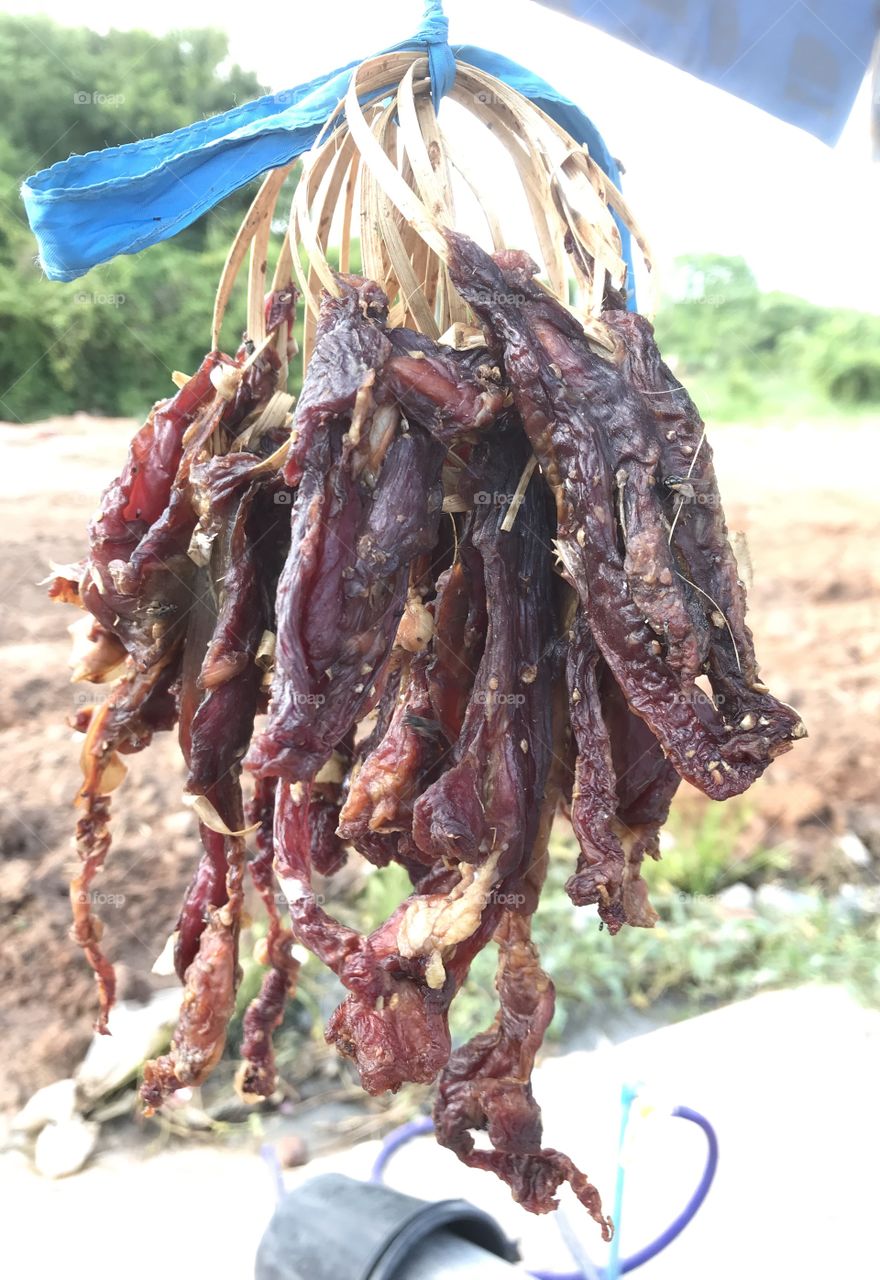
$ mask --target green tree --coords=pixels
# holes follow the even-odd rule
[[[679,258],[656,322],[657,339],[681,378],[687,383],[707,420],[814,414],[880,403],[880,318],[842,310],[829,310],[787,293],[762,293],[743,258],[701,253]]]
[[[693,302],[712,306],[751,305],[758,294],[758,288],[752,272],[743,258],[704,253],[683,256],[677,259],[672,288],[673,296],[684,302]]]
[[[66,157],[163,133],[249,100],[266,91],[254,75],[229,62],[226,36],[214,30],[189,30],[158,38],[141,31],[97,34],[84,28],[65,28],[43,19],[0,16],[0,108],[4,128],[0,144],[0,331],[0,417],[23,420],[81,409],[111,413],[141,413],[153,400],[169,392],[172,369],[192,370],[209,344],[213,295],[228,246],[257,184],[236,193],[175,238],[132,257],[122,256],[69,284],[49,283],[36,265],[36,249],[19,196],[19,184],[29,174]],[[228,330],[234,343],[235,314]]]
[[[833,312],[824,317],[813,333],[812,340],[806,347],[805,356],[811,371],[821,388],[837,403],[857,406],[880,403],[880,317],[848,312]]]

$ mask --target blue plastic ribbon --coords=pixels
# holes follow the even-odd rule
[[[52,280],[70,281],[120,253],[135,253],[176,234],[234,191],[264,172],[288,163],[312,147],[326,121],[346,93],[359,59],[295,88],[265,97],[162,136],[67,159],[28,178],[22,188],[22,196],[45,274]],[[592,158],[617,186],[621,182],[618,168],[597,129],[578,107],[539,77],[506,57],[474,46],[447,44],[447,24],[439,0],[426,0],[424,21],[415,36],[383,51],[426,50],[435,108],[454,83],[456,61],[466,63],[497,77],[535,103],[579,143],[586,145]],[[617,217],[630,283],[632,279],[630,236]],[[634,307],[634,291],[630,288],[630,305]]]

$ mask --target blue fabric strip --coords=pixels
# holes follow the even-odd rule
[[[241,186],[270,169],[290,162],[311,147],[325,122],[347,90],[356,61],[312,81],[158,137],[67,159],[28,178],[21,190],[30,224],[38,243],[40,263],[50,280],[71,281],[120,253],[133,253],[176,234]],[[474,46],[446,44],[446,22],[439,5],[429,0],[424,24],[417,36],[385,51],[427,48],[435,102],[453,86],[456,60],[472,65],[501,79],[534,102],[582,144],[615,185],[621,176],[597,129],[580,109],[539,77],[507,58]],[[629,234],[618,218],[624,254],[632,281],[631,247]]]

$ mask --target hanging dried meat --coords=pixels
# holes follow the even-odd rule
[[[89,889],[109,852],[110,796],[124,776],[123,757],[176,725],[201,845],[175,928],[174,957],[185,995],[169,1051],[146,1066],[141,1096],[150,1111],[177,1089],[202,1083],[221,1056],[235,1003],[247,876],[266,909],[263,986],[244,1015],[239,1091],[246,1100],[270,1097],[277,1083],[272,1038],[297,983],[296,942],[330,967],[347,991],[325,1032],[371,1094],[437,1080],[436,1135],[468,1165],[494,1171],[531,1212],[553,1210],[557,1188],[567,1182],[607,1237],[612,1227],[588,1178],[561,1152],[545,1147],[530,1072],[553,1013],[554,993],[532,938],[555,815],[568,812],[580,851],[566,888],[574,904],[594,907],[610,933],[655,923],[643,864],[659,855],[659,833],[682,778],[717,801],[743,792],[805,729],[760,679],[703,423],[690,398],[662,361],[647,320],[624,310],[618,238],[590,157],[573,151],[542,179],[553,192],[573,273],[593,299],[588,321],[563,304],[562,252],[543,227],[549,290],[524,252],[486,251],[458,232],[425,231],[401,267],[396,225],[382,205],[364,228],[382,224],[387,240],[365,242],[377,279],[319,271],[327,287],[306,326],[310,356],[296,410],[285,389],[296,290],[285,277],[248,311],[259,332],[231,358],[213,349],[173,398],[156,405],[89,527],[87,558],[52,581],[51,595],[86,610],[75,677],[115,685],[101,709],[76,719],[84,738],[73,934],[97,975],[100,1030],[106,1031],[115,985]],[[396,862],[407,871],[412,890],[387,919],[361,934],[330,912],[335,873],[356,855],[378,870]],[[492,941],[498,946],[498,1016],[488,1030],[453,1051],[448,1013],[476,955]],[[340,191],[332,138],[293,211],[305,237],[308,200]],[[556,184],[561,171],[600,198],[588,244]],[[405,178],[442,201],[418,153]],[[268,215],[257,199],[250,235],[268,235]],[[395,115],[378,104],[371,119],[381,138]],[[363,152],[381,178],[392,148]],[[439,342],[435,312],[455,321]],[[412,203],[387,179],[402,215]],[[345,106],[354,133],[358,95]]]

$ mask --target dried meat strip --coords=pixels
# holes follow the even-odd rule
[[[266,404],[276,389],[281,362],[271,347],[252,359],[244,345],[233,361],[216,351],[208,354],[197,371],[172,399],[158,403],[132,442],[122,473],[103,493],[98,511],[89,526],[89,554],[80,592],[83,604],[120,641],[142,670],[168,651],[180,634],[192,599],[193,563],[187,554],[196,519],[189,474],[212,440],[221,453],[245,420]]]
[[[510,1186],[514,1199],[532,1213],[547,1213],[559,1207],[554,1193],[565,1181],[601,1228],[604,1240],[612,1238],[612,1222],[602,1214],[599,1193],[564,1153],[542,1146],[541,1114],[531,1089],[530,1077],[536,1056],[553,1015],[555,996],[553,984],[541,966],[536,948],[530,938],[530,918],[508,910],[494,936],[500,950],[497,983],[499,1011],[493,1026],[454,1052],[440,1078],[433,1119],[438,1140],[470,1167],[492,1171]],[[472,1134],[474,1130],[487,1132],[491,1149],[477,1148]]]
[[[200,940],[198,953],[188,969],[179,1019],[169,1052],[145,1064],[141,1094],[147,1115],[151,1115],[170,1094],[181,1088],[198,1086],[206,1079],[218,1062],[225,1046],[228,1023],[234,1009],[237,980],[237,934],[233,906],[228,903],[212,913]]]
[[[570,807],[571,822],[580,847],[577,869],[565,888],[577,905],[597,904],[600,916],[612,932],[616,932],[624,921],[620,895],[626,862],[617,815],[618,804],[617,785],[610,741],[601,706],[598,673],[601,657],[580,610],[575,619],[567,657],[567,682],[576,759]]]
[[[355,1059],[365,1089],[374,1093],[397,1088],[405,1081],[430,1082],[447,1059],[450,1045],[446,1014],[448,1004],[440,994],[432,994],[418,973],[419,965],[403,960],[397,948],[396,923],[405,905],[383,926],[367,938],[332,918],[320,905],[313,890],[309,851],[309,784],[278,781],[276,804],[276,870],[290,910],[295,936],[332,970],[352,993],[329,1021],[326,1037],[344,1054]]]
[[[184,992],[177,1024],[168,1053],[146,1063],[140,1093],[149,1116],[166,1098],[180,1088],[198,1086],[208,1077],[222,1054],[241,974],[237,956],[242,918],[246,856],[244,840],[239,834],[225,840],[225,901],[222,906],[208,911],[207,920],[199,936],[196,954],[185,970]],[[243,826],[243,811],[231,813],[236,829]]]
[[[256,661],[260,641],[273,622],[263,581],[263,564],[271,564],[276,546],[286,540],[286,509],[273,503],[273,497],[280,491],[275,473],[262,470],[259,458],[241,453],[218,457],[203,465],[197,483],[204,491],[202,499],[220,523],[210,563],[212,594],[217,603],[216,621],[197,677],[201,696],[191,722],[187,790],[207,798],[228,826],[231,818],[222,810],[229,781],[237,781],[240,765],[252,737],[263,673]]]
[[[384,392],[390,394],[404,414],[427,429],[440,440],[447,442],[466,432],[480,430],[495,421],[504,406],[507,391],[500,384],[500,371],[489,360],[486,351],[459,351],[435,343],[426,336],[401,327],[387,331],[392,350],[382,367],[380,382]]]
[[[274,870],[274,814],[275,782],[257,779],[248,816],[258,823],[256,838],[257,854],[249,863],[251,878],[264,904],[268,921],[268,932],[259,950],[268,968],[259,992],[243,1015],[242,1062],[236,1077],[236,1090],[246,1102],[270,1097],[278,1084],[272,1036],[282,1021],[287,1000],[295,995],[300,965],[293,953],[293,933],[281,924]]]
[[[456,742],[460,734],[483,652],[488,624],[481,558],[465,542],[454,563],[438,578],[430,659],[426,672],[432,711],[448,743]]]
[[[442,449],[417,426],[384,441],[382,461],[377,464],[369,435],[363,439],[351,428],[343,435],[338,425],[322,441],[326,468],[308,465],[299,487],[292,514],[291,549],[278,589],[278,636],[269,723],[250,751],[250,765],[264,776],[282,776],[291,781],[312,779],[356,721],[366,715],[378,696],[406,600],[410,561],[434,547],[440,517]],[[362,476],[368,454],[377,472],[373,487]]]
[[[164,624],[177,594],[167,573],[156,585],[156,592],[132,599],[130,593],[117,585],[120,572],[129,564],[143,538],[162,517],[168,505],[184,449],[184,438],[194,422],[210,413],[217,397],[211,376],[221,365],[221,356],[211,352],[195,374],[173,398],[158,403],[132,441],[121,475],[102,493],[99,508],[89,525],[89,554],[80,588],[82,603],[108,631],[118,637],[127,651],[137,656],[144,667],[169,643],[169,629]],[[165,597],[170,590],[172,601]]]
[[[301,482],[306,466],[313,462],[332,427],[348,427],[358,405],[372,400],[371,392],[376,376],[390,353],[390,345],[385,330],[387,299],[377,284],[356,276],[338,276],[339,296],[323,295],[313,349],[294,417],[290,447],[284,470],[285,481],[293,487]],[[393,431],[397,421],[396,412],[390,405],[385,411]],[[375,427],[381,432],[382,419]]]
[[[771,728],[777,705],[760,679],[751,632],[746,623],[746,597],[729,540],[710,447],[702,419],[687,392],[664,363],[655,342],[651,325],[642,317],[612,311],[602,318],[624,341],[623,377],[648,399],[661,449],[662,480],[668,496],[670,540],[681,560],[682,573],[698,592],[713,636],[707,670],[717,702],[730,722],[744,729]]]
[[[551,553],[554,531],[548,496],[539,480],[528,488],[511,531],[501,528],[530,450],[518,421],[511,418],[491,429],[475,448],[469,468],[475,506],[462,539],[462,550],[472,546],[482,565],[487,621],[485,644],[461,730],[452,753],[452,763],[416,802],[413,829],[415,843],[431,861],[440,858],[476,865],[493,858],[499,881],[518,866],[534,835],[534,821],[549,766],[551,653],[553,641],[554,592]]]
[[[227,902],[228,852],[235,845],[227,831],[235,829],[242,805],[239,780],[241,761],[252,736],[262,674],[255,660],[261,637],[273,622],[270,599],[279,544],[286,540],[286,508],[272,503],[280,483],[274,473],[261,470],[260,460],[246,453],[219,456],[192,470],[197,509],[211,512],[210,544],[211,556],[197,572],[196,604],[190,609],[181,697],[180,742],[188,768],[187,791],[208,801],[211,811],[202,810],[199,830],[203,853],[178,918],[175,945],[175,966],[181,979],[197,954],[200,936],[213,912]],[[215,814],[226,831],[216,829]]]
[[[599,915],[613,934],[624,924],[651,928],[656,918],[639,871],[645,855],[658,856],[658,834],[680,779],[646,724],[632,713],[591,638],[582,611],[578,612],[568,653],[567,676],[571,722],[577,755],[569,816],[580,846],[577,868],[565,887],[577,905],[597,904]]]
[[[505,370],[534,450],[556,498],[558,518],[557,549],[567,577],[578,592],[596,641],[632,709],[646,720],[681,775],[712,797],[720,800],[745,790],[775,757],[804,732],[796,712],[768,697],[764,704],[764,724],[728,724],[691,681],[681,680],[634,600],[625,572],[621,530],[616,516],[615,463],[627,456],[638,457],[654,426],[645,398],[629,386],[616,366],[593,352],[575,319],[531,280],[532,263],[506,255],[503,270],[467,238],[449,232],[451,274],[460,292],[492,330],[503,350]],[[577,387],[570,386],[576,369]]]
[[[213,912],[227,902],[226,879],[227,861],[225,836],[200,822],[198,829],[202,852],[195,873],[187,888],[175,928],[174,941],[174,968],[180,980],[184,981],[188,969],[197,954],[202,933]]]
[[[82,865],[69,884],[73,920],[71,936],[82,947],[95,974],[100,1004],[96,1030],[106,1034],[108,1015],[114,1001],[116,984],[114,971],[101,946],[103,924],[92,912],[91,885],[104,864],[110,848],[110,794],[120,785],[126,770],[119,756],[143,750],[157,731],[173,728],[177,714],[172,689],[178,670],[170,655],[144,674],[132,669],[113,687],[104,704],[87,714],[80,713],[75,726],[85,733],[81,756],[83,780],[76,802],[80,812],[76,822],[75,849]]]
[[[438,749],[439,727],[434,719],[426,680],[427,652],[410,659],[400,697],[385,734],[364,759],[351,781],[339,819],[338,834],[370,859],[371,848],[381,848],[383,857],[388,846],[386,842],[372,843],[374,837],[411,831],[413,804],[421,789],[422,779],[436,759]]]

